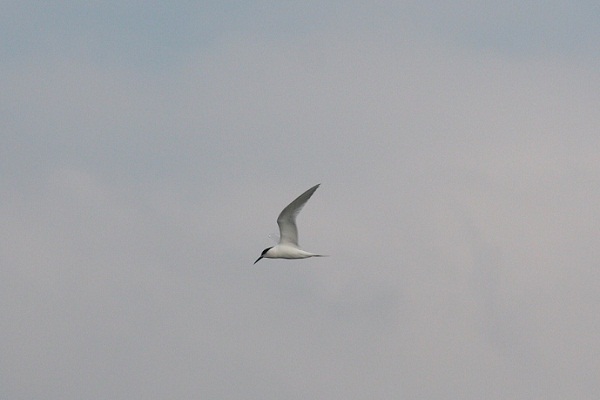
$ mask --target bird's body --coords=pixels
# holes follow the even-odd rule
[[[296,222],[296,217],[309,199],[320,185],[320,183],[305,192],[293,201],[287,206],[283,210],[279,215],[277,221],[280,232],[280,238],[279,243],[275,246],[265,249],[255,263],[264,258],[302,259],[312,257],[322,257],[323,255],[314,254],[300,249],[298,243],[298,236]]]
[[[279,244],[267,250],[268,255],[262,256],[265,258],[274,258],[295,259],[299,259],[312,257],[317,255],[305,251],[298,248],[298,247],[287,244]]]

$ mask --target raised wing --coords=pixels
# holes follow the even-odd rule
[[[280,232],[280,244],[284,243],[298,246],[298,235],[296,223],[296,217],[310,198],[320,185],[319,183],[302,194],[288,205],[283,210],[278,217],[277,221]]]

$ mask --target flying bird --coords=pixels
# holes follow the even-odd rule
[[[280,233],[280,238],[279,243],[275,246],[264,249],[260,256],[254,263],[255,264],[263,258],[273,258],[296,259],[300,259],[312,257],[324,257],[324,255],[310,253],[300,249],[298,243],[298,233],[296,223],[296,217],[310,198],[321,184],[317,184],[303,193],[282,210],[277,219]]]

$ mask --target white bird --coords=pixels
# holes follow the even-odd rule
[[[277,219],[280,233],[280,238],[279,243],[275,246],[264,249],[260,256],[254,263],[254,264],[263,258],[273,258],[296,259],[300,259],[312,257],[324,257],[324,255],[313,254],[300,249],[298,243],[298,233],[296,223],[296,217],[309,199],[321,184],[317,184],[303,193],[282,210]]]

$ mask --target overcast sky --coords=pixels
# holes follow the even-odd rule
[[[465,1],[146,2],[4,1],[0,18],[0,399],[471,399],[594,399],[600,392],[600,9],[598,1],[531,1],[490,3]],[[330,258],[253,261],[270,245],[280,209],[317,182],[322,184],[298,218],[301,246]]]

